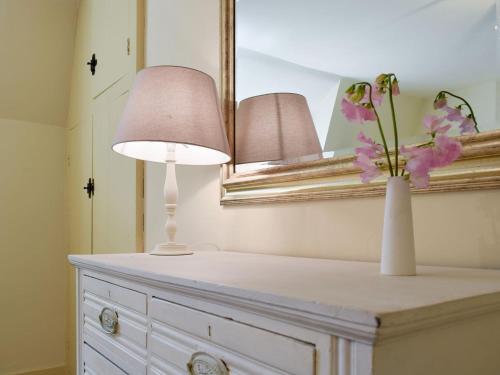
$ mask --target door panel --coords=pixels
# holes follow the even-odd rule
[[[115,153],[111,148],[114,135],[127,98],[130,85],[130,79],[125,77],[101,94],[93,103],[93,170],[95,182],[95,194],[93,200],[93,253],[130,252],[136,252],[136,164],[135,160]]]
[[[92,97],[96,97],[126,74],[130,65],[131,56],[128,52],[128,41],[131,37],[131,20],[133,13],[131,10],[134,1],[128,0],[90,0],[91,8],[91,23],[92,53],[95,53],[97,59],[96,74],[91,76],[92,86]]]
[[[142,178],[139,184],[136,178],[135,161],[127,158],[117,161],[118,155],[113,155],[111,148],[112,127],[122,109],[128,87],[117,82],[128,76],[128,86],[135,74],[138,61],[142,63],[142,47],[144,6],[143,0],[79,0],[79,6],[71,82],[71,93],[67,125],[68,162],[67,179],[68,227],[69,253],[92,253],[93,245],[96,252],[134,251],[142,248],[142,196],[132,196],[136,190],[142,193]],[[69,374],[75,374],[76,369],[75,330],[75,272],[69,267],[67,366]],[[96,200],[87,198],[83,187],[89,177],[94,178],[98,195]],[[92,77],[88,63],[94,52],[97,58],[96,74]],[[130,54],[127,50],[127,41],[130,37]],[[140,226],[136,224],[136,216],[141,217]],[[142,163],[136,169],[142,175]],[[97,172],[93,174],[93,158]],[[113,91],[104,95],[107,88]],[[93,121],[96,133],[93,138]],[[119,88],[111,89],[114,83]],[[95,137],[97,144],[92,145]]]
[[[90,253],[92,246],[91,242],[92,222],[92,200],[88,197],[84,188],[89,177],[92,177],[92,142],[90,118],[89,118],[68,131],[68,184],[69,212],[69,249],[71,253],[85,254]]]

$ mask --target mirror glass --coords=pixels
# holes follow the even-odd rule
[[[376,123],[371,122],[360,125],[347,121],[341,111],[341,102],[347,87],[358,81],[373,82],[378,74],[390,72],[397,74],[401,93],[395,100],[401,144],[416,143],[426,139],[422,124],[425,114],[434,114],[433,101],[438,91],[447,90],[468,100],[473,107],[480,133],[500,128],[499,99],[499,42],[497,22],[498,16],[495,0],[272,0],[236,0],[235,26],[236,30],[235,55],[237,116],[235,125],[236,155],[251,135],[248,128],[248,113],[263,115],[257,96],[264,101],[269,93],[293,93],[302,95],[306,99],[320,148],[320,154],[299,155],[289,159],[255,163],[237,163],[236,171],[250,170],[278,164],[287,164],[324,157],[353,154],[358,142],[355,138],[361,129],[368,135],[379,141]],[[287,127],[285,123],[277,136],[271,131],[264,140],[250,140],[254,150],[268,141],[300,143],[304,136],[293,126]],[[288,118],[287,110],[279,106],[295,98],[269,94],[266,101],[274,103],[271,118],[277,119]],[[388,102],[386,97],[379,110],[389,143],[393,145],[392,126]],[[275,126],[276,121],[259,118],[264,125]],[[287,131],[295,134],[289,140],[281,136]],[[458,126],[454,126],[451,131],[454,136],[459,134]],[[449,105],[459,104],[450,99]]]

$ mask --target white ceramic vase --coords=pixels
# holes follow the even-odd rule
[[[389,177],[387,184],[383,231],[381,262],[381,273],[385,275],[404,276],[412,276],[416,275],[415,249],[414,240],[412,212],[411,197],[409,182],[403,177]]]

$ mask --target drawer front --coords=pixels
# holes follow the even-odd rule
[[[106,334],[113,340],[127,347],[139,355],[146,356],[147,334],[147,320],[146,316],[141,315],[131,310],[126,309],[119,305],[111,303],[91,293],[85,291],[83,297],[83,305],[82,303],[84,329],[87,326],[91,326],[100,331]],[[100,316],[105,309],[108,309],[115,312],[117,316],[117,321],[116,332],[112,334],[106,331],[101,323]]]
[[[83,340],[85,344],[90,346],[114,363],[127,373],[133,375],[146,375],[147,360],[145,356],[141,356],[115,340],[111,336],[104,333],[100,330],[88,324],[84,324],[83,335]]]
[[[129,374],[146,374],[147,360],[147,311],[147,296],[139,292],[89,276],[83,276],[82,285],[82,301],[81,306],[83,330],[83,341],[107,358],[122,370]],[[105,318],[101,323],[100,315],[107,311],[117,325],[106,324]],[[109,329],[114,326],[114,330]]]
[[[84,374],[95,375],[127,375],[127,374],[92,348],[85,344],[84,343],[83,350],[83,364]]]
[[[150,312],[153,319],[151,334],[150,347],[152,354],[152,368],[159,374],[169,374],[186,373],[186,367],[193,353],[200,351],[205,352],[224,361],[230,370],[232,375],[242,374],[261,375],[282,374],[305,375],[313,375],[315,371],[315,345],[288,337],[199,311],[153,297],[150,308]]]
[[[85,275],[82,281],[84,291],[87,291],[104,299],[110,302],[118,304],[143,314],[147,314],[147,298],[146,294],[126,288],[92,277]]]

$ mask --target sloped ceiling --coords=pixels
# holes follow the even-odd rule
[[[77,0],[0,0],[0,118],[13,119],[60,126],[65,126],[68,103],[70,75],[77,8]]]

